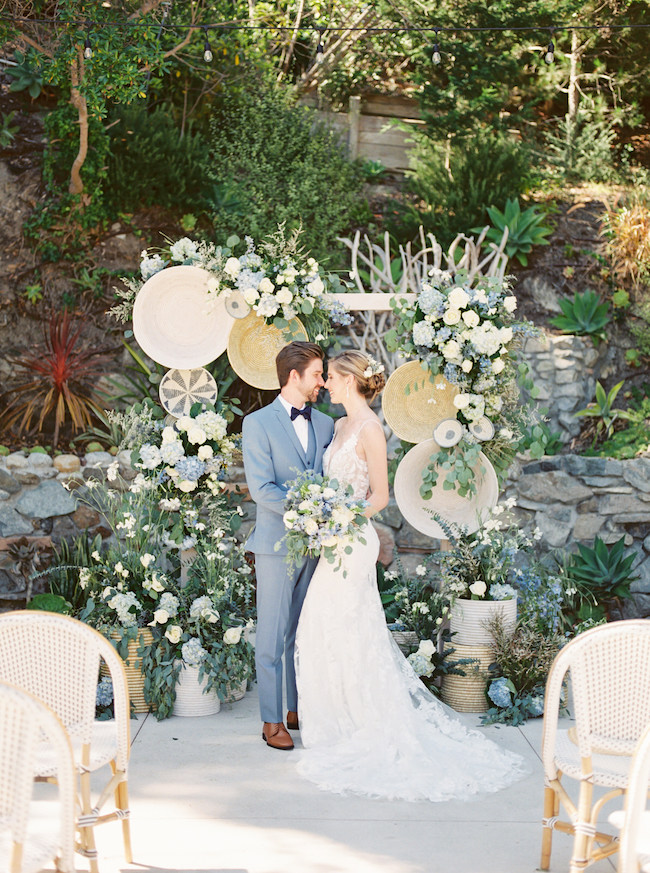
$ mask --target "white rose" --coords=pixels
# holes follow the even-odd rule
[[[512,439],[514,434],[513,433],[509,428],[501,428],[499,432],[499,436],[507,440],[511,440]]]
[[[503,305],[507,312],[512,313],[517,307],[517,299],[513,296],[508,296],[503,299]]]
[[[267,277],[265,277],[260,281],[258,289],[261,295],[265,293],[271,294],[274,292],[275,288],[272,281]]]
[[[505,345],[513,339],[513,331],[511,327],[504,327],[499,332],[499,340],[501,344]]]
[[[220,289],[219,283],[215,277],[211,277],[206,284],[206,288],[209,293],[215,293]]]
[[[154,613],[154,620],[149,624],[163,624],[167,622],[170,617],[168,611],[164,609],[157,609]]]
[[[163,428],[162,435],[162,439],[163,443],[175,441],[177,439],[178,435],[175,429],[171,426],[167,426]]]
[[[187,437],[190,443],[195,444],[202,444],[206,441],[207,437],[206,431],[197,426],[193,426],[187,430]]]
[[[453,401],[454,405],[457,409],[464,409],[468,407],[470,403],[471,399],[471,395],[466,393],[460,393],[455,396]]]
[[[487,587],[486,583],[482,580],[477,580],[476,582],[472,583],[469,587],[470,592],[475,595],[481,597],[486,593]]]
[[[124,569],[124,568],[121,562],[117,562],[114,569],[116,574],[122,574]]]
[[[325,538],[321,541],[323,546],[328,547],[333,547],[339,544],[340,539],[337,535],[332,535]]]
[[[455,359],[459,356],[460,352],[460,347],[458,343],[454,340],[450,340],[442,347],[442,352],[445,359],[450,361]]]
[[[240,263],[238,259],[234,257],[229,257],[224,266],[224,272],[232,278],[234,278],[239,274],[240,270]]]
[[[491,366],[492,366],[492,370],[494,374],[499,374],[505,368],[505,364],[502,358],[498,358],[493,360]]]
[[[345,507],[337,507],[332,513],[332,519],[335,524],[339,524],[346,527],[354,518],[354,513],[349,509]]]
[[[471,328],[476,326],[480,323],[480,319],[477,313],[472,310],[468,310],[462,313],[463,320],[467,326]]]
[[[149,589],[159,593],[165,590],[163,585],[160,581],[156,573],[153,573],[152,577],[147,586],[146,580],[144,586],[149,588]]]
[[[155,556],[149,553],[145,553],[144,555],[140,556],[140,562],[145,569],[155,560]]]
[[[185,493],[189,493],[196,490],[198,482],[191,480],[183,480],[177,483],[178,488]]]
[[[336,492],[335,490],[329,487],[326,487],[323,491],[322,495],[325,500],[329,500],[335,496]]]
[[[172,625],[167,628],[165,633],[165,637],[173,644],[177,643],[181,640],[182,631],[181,627],[177,625]]]
[[[298,514],[294,511],[286,511],[283,516],[283,521],[286,528],[292,528],[298,517]]]
[[[448,309],[443,315],[443,322],[447,325],[451,326],[456,324],[460,321],[461,315],[460,311],[457,309]]]
[[[454,287],[448,296],[448,300],[451,306],[455,309],[462,309],[466,307],[470,298],[466,291],[460,287]]]
[[[427,659],[431,659],[436,650],[434,643],[430,640],[422,640],[419,645],[418,653],[422,655]]]
[[[473,365],[472,361],[468,359],[464,359],[461,364],[461,368],[464,373],[469,373],[472,369]]]
[[[244,290],[243,295],[246,302],[250,307],[255,304],[259,298],[259,294],[256,289],[251,287]]]
[[[197,457],[201,460],[205,461],[212,457],[214,453],[212,447],[208,445],[201,445],[197,452]]]
[[[177,430],[182,431],[187,431],[191,428],[195,426],[195,422],[193,418],[189,416],[182,416],[176,421],[176,425]]]
[[[307,289],[310,294],[314,296],[319,296],[324,290],[324,285],[319,275],[314,280],[307,285]]]
[[[305,523],[304,528],[305,532],[310,536],[315,534],[318,530],[318,525],[316,521],[312,518],[308,518]]]
[[[282,304],[289,304],[293,299],[293,295],[286,286],[281,287],[276,296],[277,301]]]
[[[237,644],[240,641],[243,629],[242,627],[231,627],[226,630],[223,637],[224,643],[231,645]]]

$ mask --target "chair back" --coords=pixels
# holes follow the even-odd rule
[[[650,620],[624,620],[599,626],[580,635],[561,650],[552,665],[547,686],[547,699],[551,707],[559,696],[561,684],[566,674],[570,674],[576,737],[581,757],[586,758],[596,753],[631,755],[641,734],[650,721]]]
[[[43,862],[50,860],[59,852],[58,870],[63,871],[74,871],[75,789],[75,770],[71,745],[63,725],[50,708],[23,689],[0,681],[0,821],[7,826],[13,843],[12,858],[6,868],[16,873],[22,869],[22,858],[28,848],[28,826],[37,757],[43,742],[55,752],[60,805],[60,823],[58,844],[50,858],[42,857]]]
[[[642,833],[644,816],[647,820],[646,808],[650,779],[650,722],[638,744],[632,760],[629,783],[626,798],[624,820],[620,838],[618,873],[637,873],[639,866],[639,843]],[[650,862],[650,856],[644,858],[644,863]],[[649,839],[646,833],[646,844]]]
[[[23,610],[0,614],[0,680],[7,681],[24,688],[51,707],[63,723],[74,743],[90,744],[95,720],[96,694],[101,659],[107,663],[113,679],[116,722],[128,724],[126,730],[120,731],[119,767],[128,759],[128,730],[129,706],[123,662],[110,642],[93,628],[75,619],[55,613],[33,610]]]

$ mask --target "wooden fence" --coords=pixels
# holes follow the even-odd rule
[[[316,108],[318,116],[340,132],[342,140],[346,142],[351,159],[360,158],[381,162],[391,174],[402,176],[409,167],[408,153],[413,144],[410,140],[413,131],[424,127],[417,102],[407,98],[375,95],[367,98],[356,96],[350,98],[347,112],[333,111],[318,107],[314,97],[307,97],[302,101]]]

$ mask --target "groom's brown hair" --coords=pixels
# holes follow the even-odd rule
[[[316,358],[324,359],[324,353],[320,346],[315,343],[303,341],[293,341],[283,348],[276,357],[276,366],[279,383],[281,388],[287,384],[291,371],[296,370],[301,377],[309,363]]]

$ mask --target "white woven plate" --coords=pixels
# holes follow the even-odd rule
[[[225,351],[234,319],[226,312],[225,299],[209,294],[206,286],[212,275],[200,267],[184,265],[165,268],[146,281],[136,298],[133,311],[133,329],[136,340],[145,353],[155,361],[171,368],[190,369],[202,366],[214,360]]]
[[[198,401],[210,404],[216,403],[218,391],[216,381],[206,369],[201,367],[190,369],[171,369],[163,377],[159,386],[159,394],[162,406],[169,413],[177,418],[189,414],[192,405]]]
[[[477,494],[472,497],[461,497],[456,490],[443,490],[445,471],[440,470],[436,485],[432,490],[432,496],[428,501],[422,498],[419,491],[424,470],[428,465],[431,455],[438,451],[438,445],[432,438],[413,447],[405,456],[397,467],[394,484],[395,499],[402,514],[415,529],[426,535],[439,539],[446,539],[446,535],[438,523],[434,520],[429,511],[437,512],[446,519],[473,532],[478,528],[483,511],[496,505],[498,498],[498,482],[495,470],[486,456],[481,452],[475,469],[477,480]],[[478,470],[481,465],[486,469],[482,476]]]

